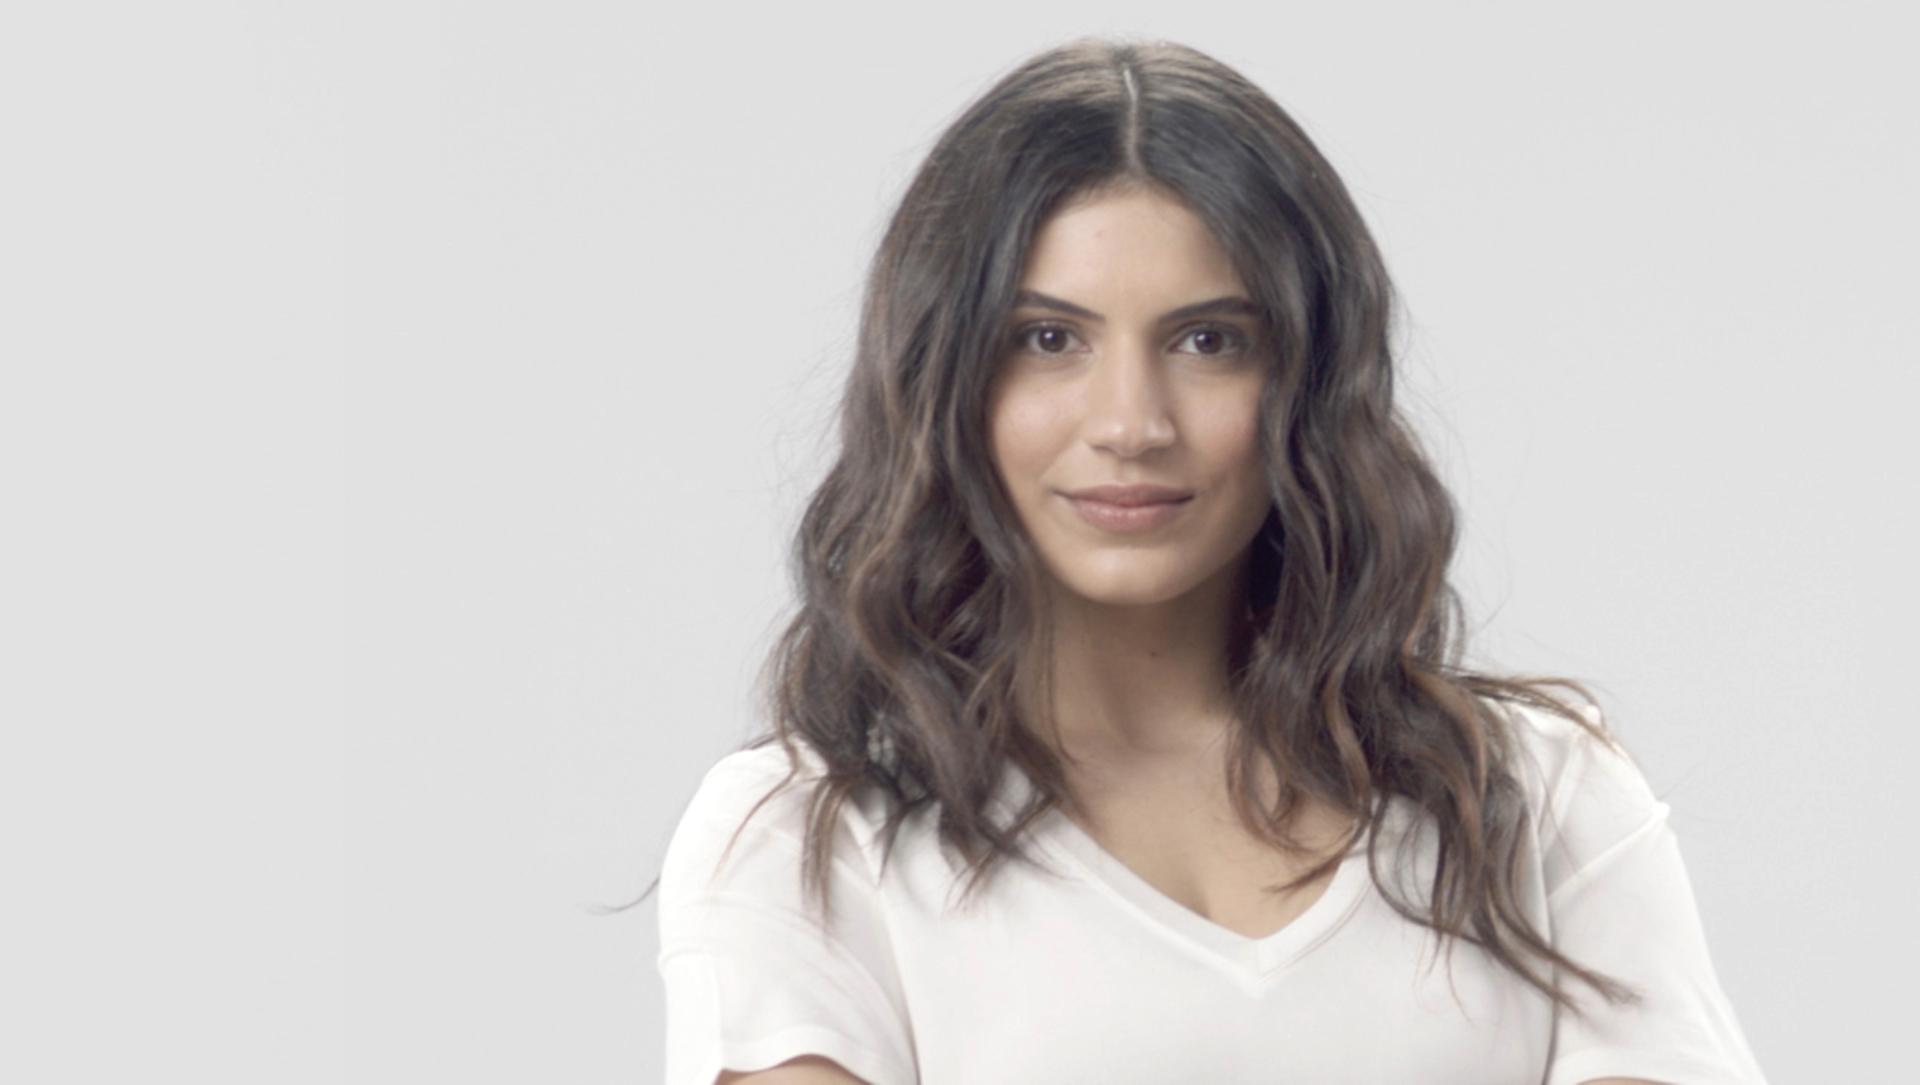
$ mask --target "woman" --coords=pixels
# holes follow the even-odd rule
[[[841,424],[842,453],[808,506],[795,547],[803,605],[770,661],[772,730],[707,773],[674,834],[658,884],[670,1083],[1349,1082],[1761,1082],[1713,968],[1664,804],[1607,730],[1579,682],[1489,676],[1462,669],[1457,598],[1444,577],[1456,541],[1453,504],[1392,405],[1389,278],[1353,202],[1312,142],[1265,94],[1216,60],[1178,45],[1079,40],[1011,70],[946,131],[910,185],[875,258]]]

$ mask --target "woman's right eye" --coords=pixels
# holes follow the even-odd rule
[[[1066,347],[1074,338],[1070,329],[1058,324],[1032,324],[1019,329],[1014,337],[1016,346],[1041,354],[1056,354],[1066,352]]]

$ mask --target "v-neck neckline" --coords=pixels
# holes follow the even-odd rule
[[[1252,997],[1265,994],[1300,960],[1334,934],[1357,909],[1370,885],[1364,837],[1345,855],[1316,899],[1280,929],[1262,937],[1247,936],[1213,921],[1164,893],[1109,851],[1057,806],[1033,823],[1034,839],[1047,851],[1061,859],[1142,926],[1202,964],[1225,973]],[[1011,803],[1023,802],[1031,786],[1021,771],[1010,766],[1015,788]]]

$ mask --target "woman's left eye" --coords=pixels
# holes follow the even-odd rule
[[[1247,337],[1237,329],[1222,325],[1204,325],[1190,330],[1182,336],[1182,342],[1197,336],[1205,336],[1218,346],[1214,349],[1197,351],[1204,356],[1231,356],[1244,353],[1247,347]]]

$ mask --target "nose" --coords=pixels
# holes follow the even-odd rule
[[[1144,347],[1125,345],[1098,359],[1092,368],[1085,394],[1085,434],[1089,444],[1123,457],[1136,457],[1153,448],[1164,447],[1175,439],[1175,429],[1170,411],[1170,397],[1164,373],[1153,351]]]

